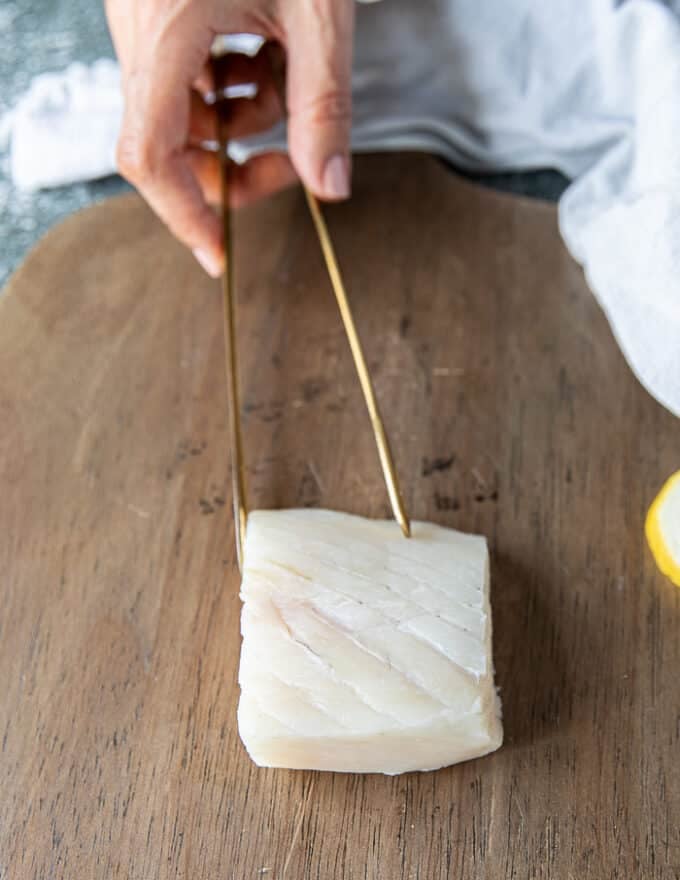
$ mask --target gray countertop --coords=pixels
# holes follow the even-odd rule
[[[71,62],[77,60],[87,63],[104,56],[114,57],[101,2],[97,0],[2,0],[0,11],[0,116],[4,115],[27,88],[32,78],[42,72],[62,70]],[[20,193],[12,187],[8,174],[8,157],[4,152],[0,157],[0,236],[3,244],[0,253],[0,287],[32,246],[52,225],[65,216],[85,206],[125,190],[128,185],[120,178],[115,176],[102,180],[33,193]],[[554,200],[564,188],[565,180],[551,170],[525,174],[500,174],[475,177],[479,182],[504,190]]]
[[[87,63],[104,56],[114,57],[102,5],[98,0],[2,0],[0,9],[0,115],[4,115],[15,103],[19,95],[26,91],[33,77],[42,72],[61,70],[76,59]],[[8,157],[4,153],[0,157],[0,274],[1,286],[35,242],[58,220],[87,205],[124,190],[127,186],[119,177],[32,193],[22,193],[13,188],[8,176]]]

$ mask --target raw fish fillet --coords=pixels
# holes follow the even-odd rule
[[[395,521],[377,521],[330,511],[305,509],[250,512],[244,554],[242,630],[243,640],[239,678],[241,690],[238,718],[240,735],[253,761],[262,766],[389,774],[434,769],[490,753],[502,744],[500,705],[493,680],[487,549],[485,539],[422,522],[412,523],[412,539],[404,539]]]

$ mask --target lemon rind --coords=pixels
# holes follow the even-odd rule
[[[667,496],[671,491],[676,483],[680,484],[680,470],[668,479],[650,507],[645,522],[645,531],[648,543],[658,568],[666,576],[677,586],[680,587],[680,560],[676,561],[669,551],[662,533],[659,516],[659,512]]]

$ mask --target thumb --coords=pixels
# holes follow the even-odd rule
[[[330,200],[348,198],[350,191],[351,73],[354,20],[354,0],[301,0],[290,4],[286,22],[287,38],[287,70],[288,138],[291,160],[304,183],[319,197]]]

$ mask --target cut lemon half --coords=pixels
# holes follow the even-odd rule
[[[649,509],[645,525],[646,536],[657,566],[676,586],[680,586],[680,470],[667,481]]]

